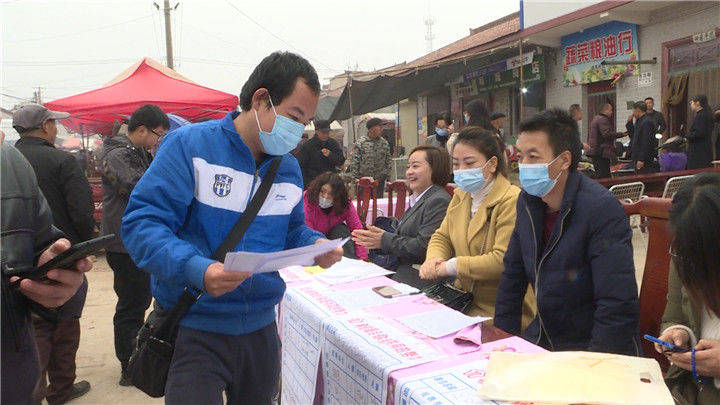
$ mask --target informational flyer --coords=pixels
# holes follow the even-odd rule
[[[322,331],[323,327],[322,321],[326,314],[308,301],[308,299],[294,289],[288,289],[281,306],[280,314],[282,350],[282,404],[312,404],[315,394],[323,335]]]
[[[388,376],[392,371],[436,360],[446,356],[410,332],[404,332],[383,321],[356,313],[344,318],[330,321],[325,327],[323,354],[324,400],[329,404],[346,404],[350,403],[371,404],[384,404],[388,394]]]

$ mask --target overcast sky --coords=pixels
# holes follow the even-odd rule
[[[291,50],[306,56],[318,71],[322,82],[348,68],[370,70],[412,60],[427,53],[423,18],[430,13],[436,21],[433,27],[435,49],[468,35],[468,29],[480,26],[518,10],[520,1],[460,0],[375,1],[283,0],[252,1],[230,0],[182,0],[177,10],[172,12],[172,28],[176,70],[199,84],[236,94],[256,64],[266,55],[276,50]],[[30,99],[36,86],[41,86],[44,102],[97,88],[144,56],[165,62],[164,22],[162,12],[155,9],[151,0],[101,1],[42,1],[16,0],[3,2],[0,6],[2,33],[2,93]],[[2,107],[11,108],[17,100],[2,96]],[[155,0],[161,7],[163,0]]]

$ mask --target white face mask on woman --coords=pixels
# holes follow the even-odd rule
[[[324,198],[322,197],[318,197],[318,203],[321,208],[325,209],[329,208],[333,206],[333,200]]]

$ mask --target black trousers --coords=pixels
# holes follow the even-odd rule
[[[35,390],[35,399],[39,405],[44,397],[50,405],[66,403],[72,393],[76,375],[76,354],[79,346],[80,336],[80,323],[78,318],[63,319],[54,324],[38,317],[33,317],[33,322],[36,342],[39,354],[41,375]],[[49,388],[46,384],[49,379]]]
[[[279,390],[281,342],[277,332],[276,322],[256,331],[245,335],[233,336],[180,327],[177,338],[166,385],[165,403],[170,405],[181,404],[222,404],[225,391],[228,405],[269,404],[277,397]]]
[[[610,160],[606,158],[596,156],[592,156],[592,160],[595,172],[596,178],[600,179],[601,178],[607,178],[611,176],[610,169]]]
[[[325,236],[331,240],[349,237],[351,237],[351,233],[348,226],[344,223],[341,223],[332,228]],[[357,259],[354,242],[350,239],[343,247],[344,252],[343,256],[353,259]]]
[[[38,380],[39,376],[38,352],[34,339],[31,323],[29,322],[17,331],[17,335],[11,339],[3,335],[0,353],[1,357],[1,384],[0,382],[2,404],[33,404],[33,391]],[[4,324],[3,328],[11,328],[12,325]]]
[[[150,284],[150,275],[136,266],[128,254],[108,252],[106,256],[108,262],[114,273],[114,289],[118,298],[115,314],[113,319],[115,348],[116,355],[124,370],[132,352],[137,334],[144,322],[145,314],[150,305],[152,298]]]

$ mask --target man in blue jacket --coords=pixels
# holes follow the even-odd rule
[[[651,116],[647,114],[647,104],[643,101],[634,102],[632,115],[635,119],[634,125],[631,120],[625,125],[632,137],[631,154],[631,158],[635,169],[638,174],[658,172],[659,168],[657,161],[658,140],[656,136],[658,129],[656,122]]]
[[[627,218],[617,198],[598,183],[576,171],[581,149],[577,123],[564,111],[556,109],[543,112],[522,122],[516,147],[519,151],[521,193],[518,199],[516,224],[504,259],[505,269],[501,277],[494,319],[495,326],[515,335],[521,334],[521,307],[528,283],[533,287],[537,302],[538,314],[522,335],[525,339],[552,351],[583,350],[637,355],[638,304],[631,240],[632,235]]]
[[[316,71],[306,60],[296,54],[276,52],[265,58],[255,69],[243,87],[240,96],[241,112],[231,112],[223,119],[186,126],[172,132],[163,141],[150,167],[134,189],[123,219],[122,238],[126,248],[138,266],[151,274],[153,296],[163,309],[173,307],[187,285],[205,293],[181,321],[165,391],[167,403],[222,403],[224,391],[229,404],[269,404],[278,391],[280,344],[275,321],[275,307],[282,298],[286,286],[277,272],[261,274],[225,271],[222,264],[209,258],[243,213],[275,156],[283,156],[277,175],[265,202],[235,251],[271,252],[308,245],[321,241],[323,235],[305,226],[302,200],[303,180],[297,160],[289,154],[299,142],[304,127],[314,116],[318,102],[320,87]],[[341,259],[341,248],[315,259],[320,266],[327,267]]]

